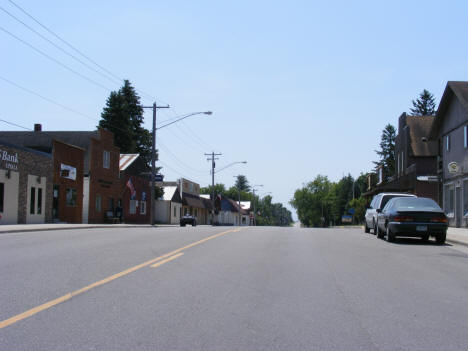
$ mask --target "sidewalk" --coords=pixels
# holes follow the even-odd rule
[[[468,246],[468,228],[459,228],[449,227],[447,233],[447,242],[449,242],[457,244],[464,245]]]
[[[152,226],[148,224],[79,224],[57,223],[50,223],[46,224],[23,224],[1,225],[0,228],[0,234],[20,232],[48,231],[53,230],[61,230],[82,229],[105,228],[111,229],[112,228],[151,228]],[[155,227],[170,227],[177,226],[179,225],[155,225]]]

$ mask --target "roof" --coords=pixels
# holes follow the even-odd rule
[[[249,210],[251,207],[251,202],[249,201],[241,201],[240,204],[241,204],[241,208],[245,210]]]
[[[0,131],[0,140],[13,143],[22,146],[32,148],[43,151],[52,151],[52,142],[54,139],[69,144],[80,147],[86,150],[89,149],[90,143],[90,138],[94,138],[99,139],[99,131],[49,131],[45,132],[41,131]]]
[[[198,196],[187,193],[184,192],[182,196],[183,204],[191,207],[200,208],[205,208],[204,203],[200,197]]]
[[[8,147],[13,148],[31,153],[50,158],[52,157],[52,154],[25,147],[18,145],[6,142],[0,141],[0,145]]]
[[[435,116],[406,116],[406,125],[409,126],[410,147],[414,156],[437,156],[438,150],[438,145],[436,140],[429,140],[429,135],[433,124],[435,120]]]
[[[166,186],[162,188],[164,191],[163,200],[168,201],[181,202],[180,196],[178,191],[178,187],[176,186]]]
[[[468,111],[468,81],[448,81],[437,110],[435,122],[432,127],[430,134],[430,138],[437,138],[440,132],[446,110],[450,103],[451,98],[455,95],[464,109]]]
[[[139,154],[120,154],[119,163],[119,171],[123,171],[133,163],[139,156]]]

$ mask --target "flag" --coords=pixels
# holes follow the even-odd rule
[[[131,199],[132,200],[134,200],[136,196],[136,191],[131,180],[131,179],[130,177],[126,184],[126,186],[130,189]]]

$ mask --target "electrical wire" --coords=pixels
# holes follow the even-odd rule
[[[161,138],[159,138],[157,144],[166,152],[178,163],[183,167],[190,170],[191,172],[195,172],[201,174],[207,174],[207,171],[204,171],[196,169],[187,164],[179,159],[175,154],[171,152],[169,148],[165,146],[165,145],[161,140]]]
[[[54,62],[69,71],[91,83],[108,91],[113,91],[110,88],[82,74],[70,67],[58,60],[49,55],[31,44],[12,33],[4,28],[0,26],[0,30],[1,30],[15,39],[32,49],[53,62]]]
[[[13,0],[9,0],[10,3],[31,19],[50,34],[72,49],[80,55],[99,68],[113,77],[120,81],[123,81],[123,79],[109,70],[102,66],[71,44],[42,23],[24,9],[17,4]],[[137,91],[141,94],[146,96],[153,101],[157,99],[150,94],[149,94],[144,91],[135,89]]]
[[[40,98],[46,101],[62,108],[68,111],[89,119],[95,121],[99,121],[99,120],[95,118],[76,110],[44,96],[34,91],[24,87],[0,75],[0,79],[17,88],[27,92],[28,93],[35,96]]]
[[[0,5],[0,10],[1,10],[20,23],[41,38],[49,43],[62,52],[71,57],[75,60],[94,72],[102,76],[107,79],[113,83],[121,83],[122,81],[109,76],[96,69],[74,55],[65,50],[61,47],[40,33],[2,7]]]

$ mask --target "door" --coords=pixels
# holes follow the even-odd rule
[[[53,217],[54,221],[58,221],[59,219],[59,187],[58,185],[54,185],[53,188]]]
[[[462,204],[461,187],[456,187],[455,211],[456,211],[455,217],[456,225],[457,228],[461,227],[462,215]]]

